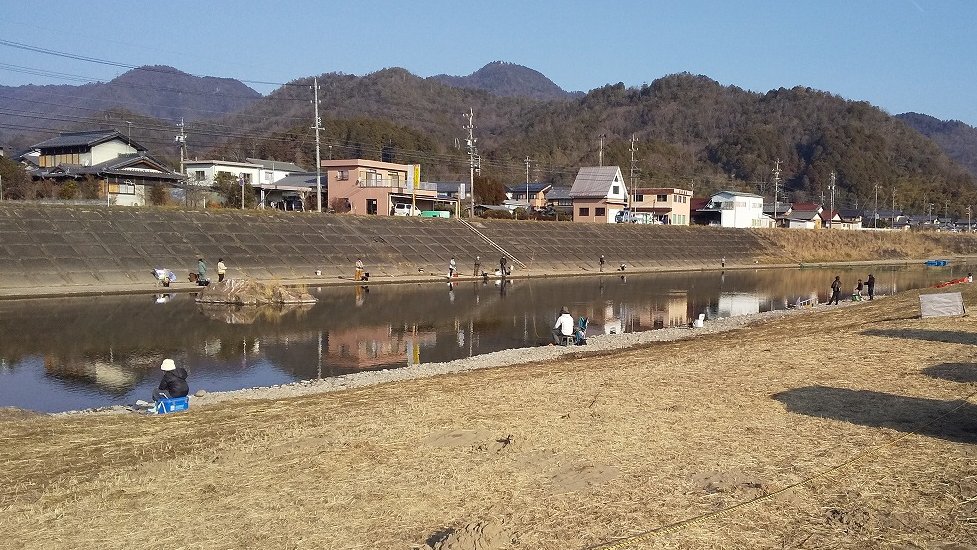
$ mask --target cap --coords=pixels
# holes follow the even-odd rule
[[[175,370],[175,362],[171,359],[164,359],[160,367],[161,370],[166,371],[171,371]]]
[[[564,305],[561,309],[560,313],[563,314],[569,314],[569,311],[567,307],[565,306]]]

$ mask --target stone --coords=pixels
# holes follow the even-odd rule
[[[206,396],[208,392],[207,391],[203,389],[198,389],[194,394],[195,397],[202,397]]]

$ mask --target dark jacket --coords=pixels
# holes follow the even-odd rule
[[[189,388],[186,379],[188,375],[187,371],[183,367],[178,367],[172,371],[165,371],[161,382],[158,389],[166,392],[170,398],[187,396],[189,392]]]

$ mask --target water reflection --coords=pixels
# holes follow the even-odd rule
[[[313,289],[320,302],[298,306],[249,307],[195,304],[192,295],[127,296],[0,302],[0,405],[54,411],[127,403],[147,398],[159,379],[158,365],[167,356],[190,370],[190,388],[214,391],[275,384],[365,370],[449,360],[507,348],[548,343],[557,312],[566,304],[573,316],[590,318],[589,334],[639,331],[688,324],[701,314],[710,319],[784,308],[808,300],[826,301],[831,279],[838,272],[846,288],[868,273],[864,270],[793,269],[644,275],[610,273],[600,277],[518,281],[496,279],[444,284],[329,288]],[[971,266],[941,268],[875,268],[878,295],[964,276]]]

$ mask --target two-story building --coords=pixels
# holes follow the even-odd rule
[[[774,226],[772,220],[763,214],[763,197],[758,195],[733,191],[722,191],[712,195],[706,204],[696,212],[696,216],[710,224],[733,228],[761,228]]]
[[[191,185],[209,189],[214,186],[219,176],[228,177],[239,183],[243,182],[250,191],[257,194],[257,201],[262,207],[280,202],[288,194],[301,191],[306,203],[314,207],[315,203],[314,176],[312,176],[313,188],[310,192],[309,188],[298,189],[294,182],[283,182],[287,177],[294,174],[305,177],[309,174],[301,167],[293,163],[260,158],[246,158],[246,162],[241,162],[210,159],[197,159],[184,161],[184,167]]]
[[[636,188],[633,193],[630,209],[635,214],[648,214],[658,223],[676,225],[690,225],[690,218],[692,191],[678,188]]]
[[[573,221],[578,222],[601,223],[614,223],[616,214],[626,208],[628,203],[628,194],[620,168],[616,166],[604,166],[602,167],[584,167],[580,168],[569,193],[573,203]]]
[[[37,152],[36,161],[37,167],[29,171],[32,178],[52,180],[62,184],[68,181],[78,181],[90,178],[95,180],[99,187],[99,194],[108,203],[127,206],[138,206],[150,203],[150,190],[155,187],[163,187],[167,195],[185,179],[182,175],[169,169],[159,160],[149,155],[147,149],[117,131],[111,129],[65,133],[34,145],[31,149]]]
[[[508,199],[523,207],[527,206],[533,210],[541,210],[545,208],[547,204],[546,196],[553,184],[537,182],[534,183],[513,184],[506,186],[506,195]]]
[[[378,215],[393,215],[396,204],[415,204],[418,210],[447,210],[454,213],[458,208],[458,198],[439,195],[437,184],[420,181],[420,166],[360,159],[321,160],[321,168],[327,182],[328,206],[337,211],[347,211],[355,214]]]

